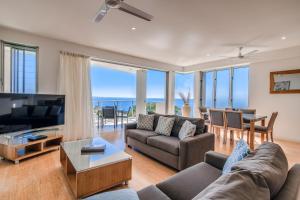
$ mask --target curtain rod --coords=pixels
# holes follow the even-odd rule
[[[90,57],[85,55],[71,52],[64,51],[60,51],[60,54],[65,55],[74,56],[75,57],[90,58]]]
[[[158,71],[167,72],[166,70],[159,69],[148,67],[136,65],[134,64],[126,63],[115,61],[103,59],[101,59],[93,57],[92,59],[91,57],[91,60],[110,64],[122,65],[126,67],[129,67],[137,69],[143,69],[145,70],[150,69]]]

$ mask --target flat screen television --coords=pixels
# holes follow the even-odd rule
[[[65,119],[64,115],[65,111],[65,95],[32,94],[26,94],[4,93],[0,93],[0,134],[10,133],[23,131],[25,132],[31,130],[37,130],[49,127],[52,127],[64,124]]]

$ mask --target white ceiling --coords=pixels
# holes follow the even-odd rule
[[[237,54],[237,49],[233,46],[249,45],[245,52],[255,49],[266,51],[300,45],[300,0],[252,0],[248,1],[240,0],[127,0],[124,1],[155,16],[153,22],[147,22],[117,10],[111,10],[104,20],[98,24],[93,22],[93,18],[104,0],[0,0],[0,25],[9,27],[49,37],[59,39],[131,55],[171,64],[181,66],[188,66],[224,58],[220,56],[233,56]],[[287,40],[281,40],[282,35],[287,36]],[[136,27],[135,32],[130,29]],[[238,44],[232,46],[229,44]]]

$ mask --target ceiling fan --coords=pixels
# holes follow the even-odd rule
[[[153,18],[153,16],[143,11],[128,4],[123,1],[125,0],[105,0],[99,11],[98,11],[94,20],[97,23],[99,23],[104,17],[110,9],[118,9],[122,11],[137,17],[143,19],[147,21],[151,21]]]
[[[236,56],[222,56],[222,57],[234,59],[234,58],[243,59],[251,56],[260,50],[253,50],[249,52],[245,53],[242,52],[244,48],[243,46],[240,47],[238,47],[238,55]]]

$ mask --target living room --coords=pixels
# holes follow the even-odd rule
[[[0,129],[1,143],[0,153],[3,158],[0,162],[0,199],[79,199],[83,198],[108,199],[227,199],[235,198],[209,191],[208,184],[193,188],[185,177],[192,177],[196,170],[200,170],[193,183],[204,182],[210,183],[221,178],[219,172],[213,173],[214,180],[207,181],[203,164],[208,164],[219,171],[223,170],[223,154],[228,156],[237,150],[238,142],[244,141],[250,150],[243,162],[253,156],[252,152],[264,142],[285,155],[275,157],[281,159],[281,168],[287,170],[280,177],[284,182],[273,191],[268,180],[265,187],[268,192],[255,185],[255,191],[261,191],[262,199],[299,199],[299,151],[300,143],[298,114],[300,110],[299,79],[300,52],[299,1],[287,1],[241,2],[234,0],[229,2],[201,1],[138,1],[134,0],[116,1],[93,0],[88,2],[67,0],[50,2],[2,0],[0,9],[1,71],[0,75],[1,107]],[[13,111],[19,107],[20,100],[36,98],[38,109],[27,100],[23,105],[31,116],[30,121],[43,113],[52,116],[59,113],[59,117],[42,123],[23,126],[10,124],[19,121]],[[81,172],[97,169],[105,170],[108,163],[124,163],[114,170],[127,171],[121,181],[101,177],[101,172],[80,176]],[[105,152],[74,155],[72,144],[85,145],[93,137],[95,144],[105,144]],[[3,141],[23,138],[29,132],[31,136],[48,135],[46,139],[12,145]],[[193,135],[179,136],[185,122],[197,125]],[[18,157],[7,153],[9,149],[18,152],[18,148],[34,153]],[[172,180],[186,183],[190,189],[176,190],[180,185],[173,185]],[[15,116],[8,120],[1,117],[8,110]],[[140,9],[136,15],[123,10],[132,9],[128,5]],[[236,199],[252,199],[249,191],[249,197],[237,195]],[[284,196],[285,189],[294,189],[289,196]],[[98,177],[94,184],[88,182],[93,176]],[[31,52],[31,62],[27,61],[27,52]],[[26,70],[35,75],[27,79]],[[142,122],[143,118],[150,123],[150,128]],[[234,124],[230,128],[230,117],[234,118]],[[12,102],[7,106],[3,106],[7,99]],[[110,117],[104,113],[109,110],[113,113]],[[164,135],[169,123],[169,133]],[[242,171],[236,169],[228,174]],[[233,193],[229,188],[226,192]],[[288,178],[294,176],[293,181]]]

